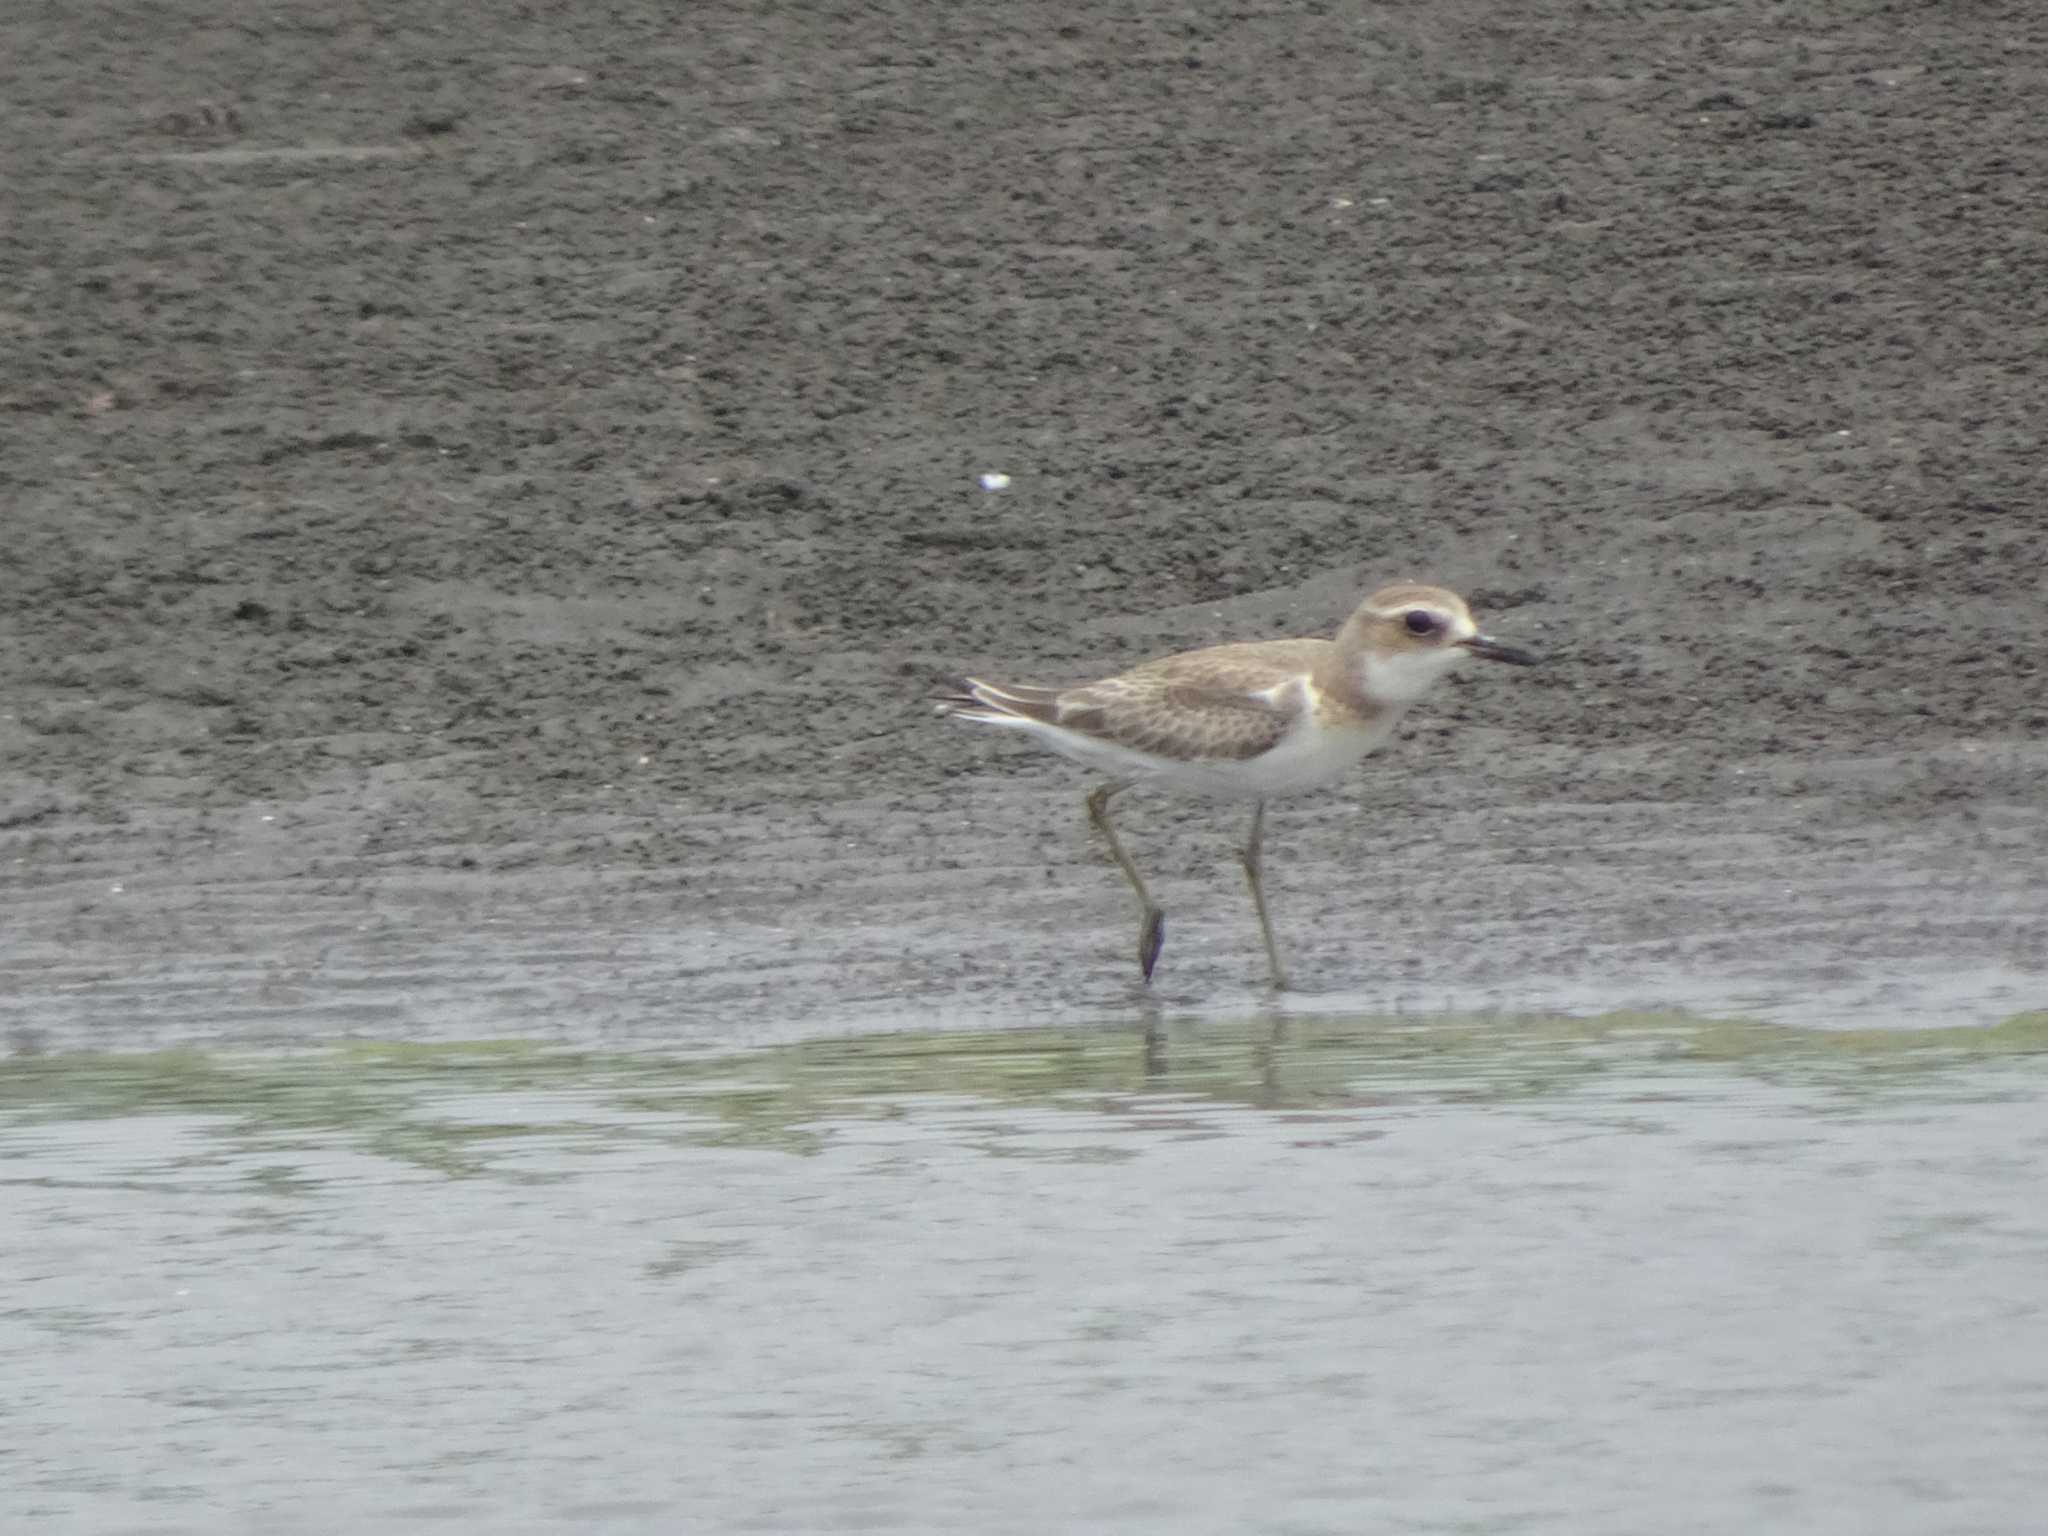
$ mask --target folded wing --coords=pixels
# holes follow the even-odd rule
[[[960,718],[991,723],[1031,723],[1112,743],[1133,750],[1174,758],[1245,761],[1273,749],[1307,707],[1306,681],[1313,658],[1306,650],[1298,657],[1287,642],[1222,647],[1166,658],[1100,681],[1065,689],[995,684],[968,678],[962,691],[944,696],[940,708]]]

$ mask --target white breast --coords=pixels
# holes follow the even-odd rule
[[[1068,758],[1118,779],[1150,782],[1186,792],[1233,798],[1264,798],[1301,792],[1332,783],[1391,737],[1403,710],[1391,707],[1366,725],[1348,718],[1335,723],[1315,710],[1316,699],[1305,677],[1284,684],[1299,712],[1287,732],[1271,749],[1255,758],[1186,760],[1154,755],[1033,719],[1015,716],[987,721],[1029,734]]]
[[[1392,736],[1400,712],[1389,711],[1368,725],[1349,723],[1334,725],[1320,721],[1306,709],[1274,747],[1254,758],[1242,760],[1212,759],[1190,763],[1156,758],[1112,748],[1120,760],[1113,763],[1097,756],[1093,765],[1184,791],[1229,798],[1263,798],[1303,792],[1334,782]]]
[[[1206,765],[1217,775],[1217,785],[1209,793],[1251,797],[1292,794],[1320,787],[1337,780],[1393,735],[1399,712],[1390,710],[1368,725],[1328,725],[1306,712],[1272,750],[1245,762]]]

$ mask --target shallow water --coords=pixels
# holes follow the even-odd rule
[[[572,1053],[515,1045],[15,1058],[0,1065],[0,1527],[145,1531],[298,1530],[1521,1532],[2016,1532],[2035,1529],[2048,1487],[2048,1015],[1985,1029],[1843,1035],[1635,1014],[1602,1018],[1184,1020],[1155,1028],[865,1037],[723,1056]]]

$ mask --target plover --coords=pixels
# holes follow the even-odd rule
[[[1264,801],[1328,784],[1388,740],[1407,709],[1468,656],[1526,666],[1537,661],[1530,653],[1481,633],[1462,598],[1440,587],[1403,582],[1367,596],[1332,639],[1293,639],[1220,645],[1156,659],[1114,676],[1066,688],[996,684],[969,678],[938,705],[953,718],[1019,730],[1109,778],[1085,797],[1088,814],[1142,905],[1137,955],[1145,981],[1150,982],[1164,938],[1164,918],[1107,816],[1110,798],[1136,783],[1255,802],[1248,838],[1240,854],[1276,989],[1287,983],[1260,881]]]

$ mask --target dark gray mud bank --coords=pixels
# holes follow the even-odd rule
[[[1125,892],[1090,848],[1066,767],[931,720],[922,695],[952,668],[1057,680],[1207,639],[1327,630],[1365,585],[1412,575],[1459,585],[1498,631],[1553,654],[1541,672],[1463,679],[1351,788],[1285,806],[1269,831],[1269,889],[1308,997],[1388,1005],[1642,998],[1832,1000],[1845,1015],[1989,1016],[2041,1002],[2048,861],[2045,483],[2048,19],[2033,7],[1416,5],[557,8],[477,25],[468,6],[375,12],[292,1],[265,9],[17,7],[0,26],[0,432],[0,1016],[18,1040],[134,1044],[205,1033],[739,1033],[871,1021],[1127,1012],[1134,994]],[[1134,799],[1124,817],[1173,914],[1159,993],[1184,1006],[1253,999],[1262,962],[1227,849],[1241,829],[1202,808]]]

